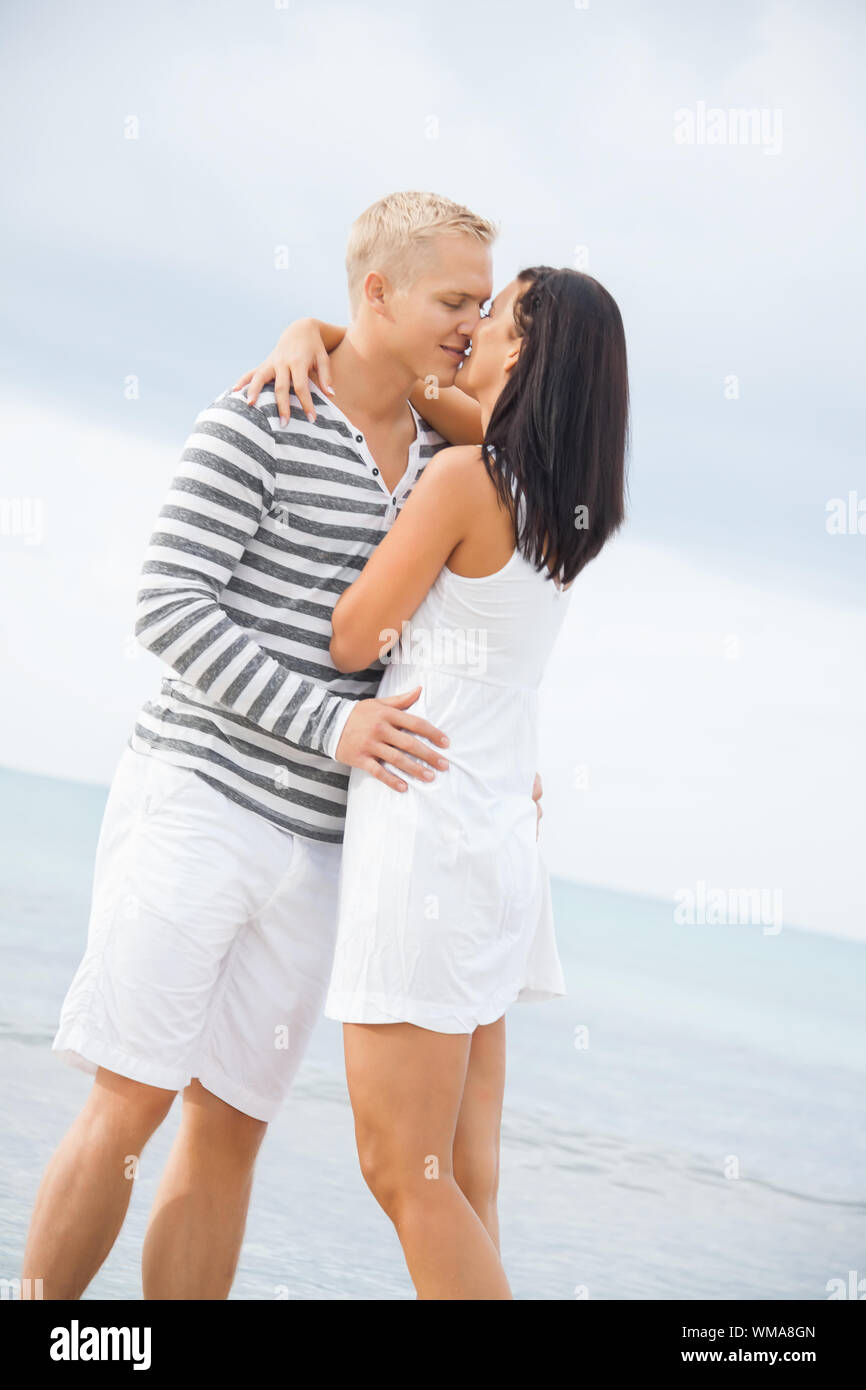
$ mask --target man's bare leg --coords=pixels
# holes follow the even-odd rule
[[[142,1254],[142,1287],[145,1300],[226,1299],[230,1290],[240,1254],[251,1193],[255,1160],[268,1124],[239,1111],[210,1093],[195,1078],[183,1093],[182,1120],[154,1201]]]
[[[35,1201],[22,1267],[22,1279],[42,1280],[42,1297],[47,1300],[78,1300],[108,1256],[121,1229],[129,1203],[137,1162],[148,1140],[169,1112],[177,1092],[150,1086],[99,1067],[87,1101],[47,1165]]]

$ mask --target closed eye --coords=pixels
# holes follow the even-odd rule
[[[444,300],[440,301],[447,307],[454,310],[460,309],[466,303],[471,303],[469,296],[463,296],[455,302]],[[479,305],[479,313],[481,317],[488,317],[492,310],[492,300],[489,304],[489,307],[485,310],[484,305],[488,301],[482,301]]]

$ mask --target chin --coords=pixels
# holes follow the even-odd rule
[[[413,366],[416,376],[425,382],[431,379],[435,380],[440,389],[448,388],[457,383],[459,364],[449,365],[437,361],[434,365],[430,363],[425,364],[423,368]]]

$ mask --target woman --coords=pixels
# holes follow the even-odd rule
[[[512,1297],[500,1258],[496,1204],[505,1048],[505,1011],[513,1001],[549,999],[566,993],[554,936],[548,877],[537,843],[532,785],[537,759],[537,690],[569,602],[572,581],[623,521],[628,406],[626,350],[621,318],[614,300],[591,276],[542,266],[524,271],[494,299],[456,381],[475,406],[428,400],[420,386],[412,402],[448,438],[481,440],[440,451],[428,465],[403,511],[334,608],[331,657],[341,671],[362,670],[377,655],[388,664],[378,694],[422,686],[417,712],[449,731],[449,772],[426,786],[413,780],[401,797],[364,770],[352,768],[343,849],[337,943],[325,1014],[343,1022],[347,1077],[363,1176],[396,1228],[419,1298],[506,1299]],[[275,374],[284,392],[289,365],[302,403],[309,369],[328,390],[327,353],[341,331],[325,325],[327,342],[288,330],[274,356],[254,374],[249,399]],[[402,622],[383,631],[383,614],[395,612],[395,594],[403,595]]]

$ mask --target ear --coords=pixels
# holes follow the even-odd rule
[[[503,368],[506,375],[512,371],[519,358],[523,339],[519,338],[507,351],[503,364]]]
[[[385,312],[386,299],[390,291],[390,285],[386,277],[379,272],[371,271],[365,277],[362,288],[363,301],[376,313],[381,314]]]

